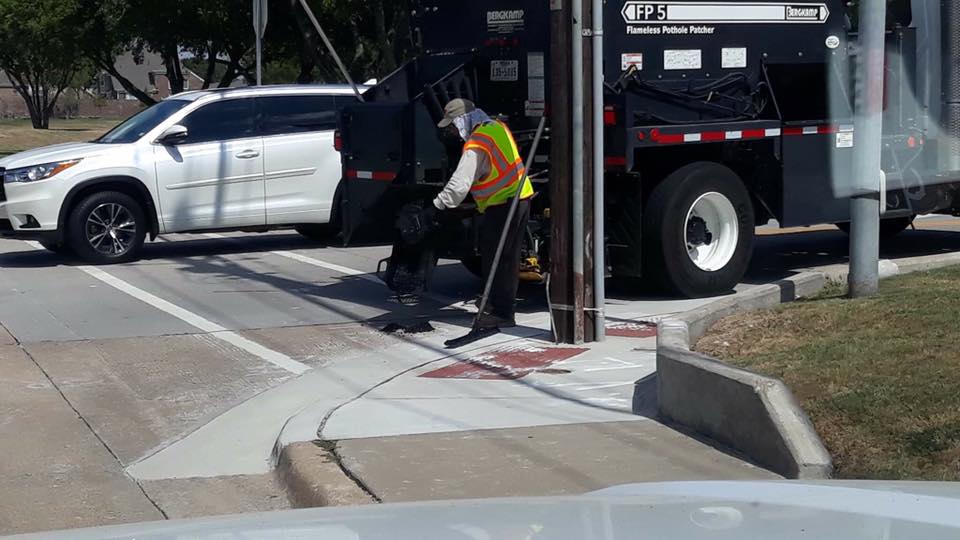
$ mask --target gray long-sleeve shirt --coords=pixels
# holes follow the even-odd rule
[[[434,206],[439,210],[451,209],[460,205],[466,197],[475,182],[486,177],[490,170],[489,156],[481,150],[471,149],[463,152],[457,167],[451,177],[442,190],[433,201]]]

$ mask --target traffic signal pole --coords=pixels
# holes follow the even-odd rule
[[[886,0],[860,0],[856,76],[854,172],[855,189],[851,201],[849,296],[855,298],[875,295],[878,291],[879,279],[879,222],[880,218],[881,162],[883,92],[884,71]]]

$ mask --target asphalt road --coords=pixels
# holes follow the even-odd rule
[[[101,268],[107,275],[186,310],[229,331],[311,325],[333,325],[372,321],[376,323],[419,316],[437,316],[447,302],[467,300],[479,293],[480,282],[454,261],[444,261],[435,274],[434,296],[413,309],[388,301],[388,291],[374,278],[378,262],[389,255],[389,248],[381,246],[346,249],[321,245],[284,231],[266,234],[174,235],[146,245],[143,260],[134,263]],[[0,321],[20,342],[73,341],[196,333],[197,327],[92,275],[89,268],[76,261],[37,248],[25,242],[0,239]],[[755,255],[743,283],[762,283],[779,279],[802,268],[846,262],[848,236],[830,227],[786,230],[762,228],[757,237]],[[893,258],[960,250],[960,220],[934,215],[918,222],[918,230],[909,230],[884,244],[881,257]],[[522,310],[536,310],[545,307],[542,288],[530,286],[522,288]],[[657,299],[613,284],[612,299]]]
[[[414,308],[388,302],[388,291],[374,276],[378,262],[390,253],[382,246],[345,249],[322,245],[283,231],[268,234],[174,235],[147,245],[141,262],[95,269],[25,242],[0,239],[0,326],[0,360],[7,389],[0,388],[0,453],[19,457],[0,466],[0,533],[101,524],[134,520],[284,508],[283,490],[268,476],[137,482],[125,474],[126,467],[194,431],[222,413],[280,383],[331,360],[384,346],[377,328],[390,321],[424,317],[452,317],[462,312],[450,305],[478,295],[481,283],[457,263],[447,262],[437,269],[433,294]],[[807,267],[845,262],[848,238],[841,231],[828,227],[782,231],[762,228],[744,285],[773,281]],[[884,245],[882,257],[894,258],[960,250],[960,219],[934,216]],[[622,314],[644,312],[662,299],[611,284],[611,301]],[[523,286],[521,311],[545,310],[542,286]],[[93,463],[98,473],[73,478],[67,473],[75,462]]]

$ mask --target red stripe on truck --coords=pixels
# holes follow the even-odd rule
[[[345,174],[347,178],[364,179],[368,179],[380,181],[393,181],[396,177],[398,173],[387,171],[374,171],[352,170],[347,169]]]

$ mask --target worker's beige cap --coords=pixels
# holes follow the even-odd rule
[[[438,123],[438,127],[444,128],[452,124],[455,118],[476,110],[475,104],[471,101],[457,98],[451,101],[444,107],[444,118]]]

